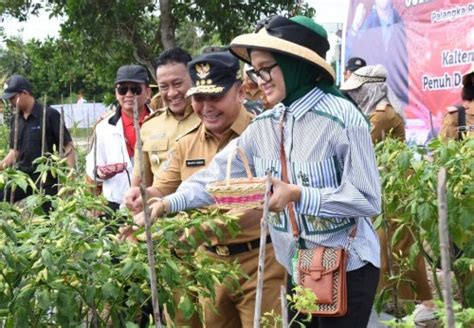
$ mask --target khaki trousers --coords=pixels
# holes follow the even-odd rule
[[[205,327],[210,328],[249,328],[253,327],[254,312],[255,306],[258,264],[259,248],[233,256],[224,257],[209,252],[209,255],[221,259],[232,261],[238,260],[242,271],[249,277],[240,279],[241,290],[230,290],[224,286],[216,286],[216,299],[214,303],[209,299],[203,300],[205,312]],[[272,310],[279,314],[281,313],[280,298],[280,286],[286,286],[286,271],[276,260],[274,254],[274,250],[270,242],[266,247],[262,307],[261,315]]]

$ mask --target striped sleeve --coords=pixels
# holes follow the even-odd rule
[[[362,125],[351,125],[347,127],[346,131],[350,146],[346,151],[344,158],[344,164],[343,173],[340,186],[334,189],[330,188],[321,190],[321,205],[319,211],[319,215],[324,216],[333,216],[336,214],[349,217],[356,216],[365,216],[369,217],[377,215],[381,212],[381,191],[380,180],[371,138],[366,124]]]
[[[199,171],[194,174],[186,180],[182,182],[176,193],[170,195],[164,198],[169,201],[170,207],[170,212],[175,212],[187,209],[197,208],[213,204],[214,201],[208,192],[206,186],[211,183],[225,179],[227,162],[229,155],[238,146],[243,148],[249,158],[250,166],[253,171],[253,167],[252,156],[248,156],[249,150],[239,138],[235,138],[226,147],[215,156],[207,168]],[[231,177],[236,178],[245,177],[245,171],[241,158],[237,157],[232,162],[232,168]]]
[[[347,138],[349,142],[349,147],[341,147],[339,156],[343,158],[344,166],[340,185],[336,187],[317,188],[307,187],[302,187],[300,200],[297,204],[297,209],[300,214],[309,215],[314,215],[322,217],[347,217],[374,216],[380,213],[381,209],[381,196],[379,176],[372,144],[369,132],[366,124],[360,125],[350,125],[345,129]]]

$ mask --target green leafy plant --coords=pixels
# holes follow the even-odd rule
[[[145,243],[131,244],[119,241],[113,231],[119,225],[131,218],[126,211],[113,212],[107,207],[105,199],[92,194],[82,181],[82,177],[66,167],[64,161],[55,155],[37,160],[41,179],[47,172],[59,180],[60,186],[58,196],[47,196],[37,193],[26,199],[22,206],[0,202],[0,319],[6,327],[80,326],[95,327],[131,325],[142,317],[142,308],[151,300]],[[202,211],[180,213],[177,217],[160,220],[153,226],[154,230],[158,293],[160,304],[165,304],[171,319],[178,308],[188,317],[203,310],[193,300],[199,297],[215,297],[214,285],[225,284],[235,289],[236,281],[240,274],[237,263],[221,262],[207,256],[205,252],[196,249],[202,243],[209,241],[208,233],[202,228],[207,226],[213,234],[223,236],[222,227],[228,227],[232,234],[238,230],[236,218],[213,211]],[[178,289],[185,291],[177,305],[173,297],[173,291]],[[46,201],[51,202],[51,210],[46,216],[41,206]],[[93,217],[92,212],[105,213],[107,218]],[[29,183],[16,181],[18,185]]]
[[[381,175],[383,195],[383,214],[375,220],[375,225],[381,228],[390,217],[397,226],[389,242],[393,247],[405,233],[411,234],[416,241],[406,257],[392,252],[393,264],[398,270],[389,280],[396,286],[404,281],[404,272],[415,269],[415,259],[421,252],[431,267],[436,293],[435,297],[442,299],[442,286],[437,277],[436,270],[440,263],[440,255],[438,227],[437,175],[441,166],[447,167],[448,176],[447,187],[449,233],[452,242],[461,250],[453,260],[452,265],[457,287],[457,297],[465,308],[474,306],[473,257],[474,259],[474,222],[472,214],[474,210],[474,140],[470,138],[457,142],[442,143],[439,139],[432,141],[426,149],[407,145],[399,141],[387,138],[376,146],[377,159]],[[391,297],[392,288],[386,288],[379,293],[376,300],[378,311]],[[413,310],[413,302],[407,302],[405,310]]]

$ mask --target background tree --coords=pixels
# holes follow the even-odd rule
[[[38,61],[44,61],[44,67],[32,77],[25,71],[34,84],[39,83],[42,92],[47,92],[56,97],[61,94],[69,94],[69,90],[85,89],[96,94],[107,88],[113,80],[116,70],[120,65],[138,63],[146,66],[151,76],[155,78],[154,58],[163,50],[178,45],[196,54],[205,44],[227,44],[235,36],[241,33],[250,31],[259,19],[278,13],[283,14],[298,12],[312,16],[315,11],[307,6],[302,7],[291,0],[277,0],[273,1],[253,0],[244,1],[236,0],[142,0],[106,0],[102,1],[82,0],[50,0],[46,2],[37,2],[18,0],[7,0],[0,4],[0,14],[7,14],[24,21],[31,15],[35,15],[42,7],[53,16],[65,17],[61,27],[59,40],[48,40],[43,43],[36,43],[31,50]],[[0,69],[13,73],[12,66],[1,63]],[[28,57],[33,54],[26,54],[27,62],[36,60]]]

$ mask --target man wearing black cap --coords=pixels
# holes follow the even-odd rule
[[[361,58],[357,57],[353,57],[348,60],[344,73],[344,79],[345,81],[350,77],[352,73],[360,68],[365,66],[367,65],[365,60]]]
[[[162,197],[174,193],[182,182],[208,165],[216,154],[234,139],[239,137],[251,122],[253,115],[248,112],[243,105],[244,97],[238,59],[227,51],[205,53],[189,63],[188,68],[194,85],[188,91],[186,96],[191,98],[193,109],[202,121],[201,125],[178,140],[169,157],[159,172],[152,187],[148,189],[149,196]],[[219,241],[215,236],[211,237],[211,246],[207,247],[208,255],[217,259],[231,262],[238,261],[242,269],[249,277],[240,279],[241,291],[233,291],[224,286],[217,286],[215,303],[211,305],[210,300],[203,300],[206,327],[251,327],[253,323],[259,249],[260,245],[260,219],[263,213],[258,210],[240,210],[234,214],[239,216],[242,232],[233,239],[229,235]],[[266,243],[265,292],[263,298],[262,313],[272,311],[279,312],[279,287],[284,281],[285,271],[276,261],[269,236]],[[200,326],[195,322],[186,322],[194,327]],[[186,324],[177,318],[178,326]]]
[[[119,105],[115,111],[97,125],[95,131],[95,144],[86,158],[86,172],[90,179],[102,182],[102,191],[109,203],[109,207],[115,210],[119,208],[126,190],[130,189],[136,137],[133,120],[134,103],[136,99],[140,126],[151,111],[146,104],[151,95],[151,90],[148,84],[149,80],[147,70],[139,65],[125,65],[118,69],[115,81],[115,96]]]
[[[37,167],[32,162],[42,156],[42,151],[49,153],[59,149],[60,123],[60,116],[59,112],[49,107],[44,110],[44,106],[37,102],[32,93],[32,87],[29,81],[20,75],[12,75],[7,81],[2,98],[8,100],[13,108],[18,112],[18,123],[17,144],[15,141],[15,117],[12,118],[10,128],[10,150],[6,157],[0,163],[0,170],[4,170],[5,168],[16,164],[18,169],[29,175],[33,181],[38,180],[39,174],[35,172]],[[71,136],[64,125],[64,152],[67,158],[67,162],[70,167],[74,167],[75,163],[75,158]],[[46,194],[53,195],[57,193],[56,180],[49,174],[45,182],[43,184],[43,188]],[[13,197],[14,201],[18,201],[32,194],[32,190],[29,186],[24,192],[21,188],[16,188]],[[45,144],[43,149],[42,145],[42,140],[43,118],[45,118]],[[4,199],[4,193],[8,193],[6,199],[10,199],[10,190],[0,190],[0,200]]]

